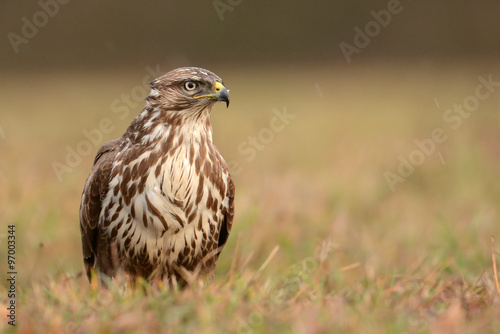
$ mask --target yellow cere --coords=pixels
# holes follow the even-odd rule
[[[214,88],[215,86],[215,92],[217,93],[221,91],[224,87],[220,82],[216,82]]]

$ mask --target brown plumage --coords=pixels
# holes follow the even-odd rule
[[[214,102],[224,101],[229,105],[229,95],[220,78],[210,71],[192,67],[176,69],[151,82],[152,91],[146,100],[146,106],[132,122],[122,137],[104,144],[95,157],[94,164],[83,190],[80,211],[80,224],[85,270],[90,280],[93,268],[112,278],[121,273],[131,280],[141,277],[151,280],[185,281],[195,273],[211,277],[218,257],[230,233],[233,219],[235,188],[226,164],[213,143],[210,116]]]

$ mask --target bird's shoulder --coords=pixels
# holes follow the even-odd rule
[[[109,180],[114,160],[118,150],[123,140],[122,138],[118,138],[103,145],[98,151],[94,160],[93,166],[84,186],[80,208],[80,228],[82,239],[82,249],[87,276],[90,278],[90,270],[95,264],[95,256],[97,252],[98,224],[102,205],[102,200],[104,195],[107,191],[109,186]]]
[[[99,149],[94,160],[93,166],[84,186],[80,211],[80,221],[82,229],[87,227],[94,228],[96,227],[98,221],[101,208],[101,202],[102,198],[106,192],[109,185],[109,180],[115,157],[123,140],[121,137],[106,143]]]

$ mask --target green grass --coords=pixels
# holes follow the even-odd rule
[[[498,73],[498,65],[447,64],[442,66],[366,64],[358,67],[326,66],[256,70],[215,69],[231,91],[231,107],[216,106],[213,113],[214,140],[227,161],[236,162],[239,170],[233,174],[237,189],[235,225],[227,246],[219,260],[214,284],[175,291],[145,285],[135,290],[114,287],[104,292],[91,285],[83,278],[78,217],[80,193],[98,146],[59,181],[51,166],[54,161],[65,163],[66,145],[75,148],[85,138],[81,131],[95,129],[103,118],[109,118],[116,129],[104,135],[104,141],[120,136],[141,107],[132,108],[124,120],[111,111],[111,103],[140,84],[147,72],[7,74],[1,86],[4,97],[0,127],[5,135],[0,138],[0,221],[16,225],[17,313],[17,331],[24,333],[132,333],[139,332],[234,333],[453,333],[499,333],[500,323],[500,296],[496,290],[491,257],[491,235],[500,239],[499,211],[500,193],[498,134],[500,90],[493,92],[455,131],[443,119],[444,111],[474,93],[478,76]],[[436,127],[443,128],[449,136],[416,170],[392,191],[383,174],[397,171],[400,155],[406,158],[416,149],[414,142],[428,137]],[[252,160],[237,147],[270,125],[274,109],[296,115]],[[0,302],[1,328],[12,331],[5,321],[7,265],[5,259],[1,268]],[[6,259],[7,228],[0,232],[0,258]]]

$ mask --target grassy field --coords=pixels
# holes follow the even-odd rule
[[[128,72],[42,73],[6,74],[0,85],[3,94],[0,123],[0,260],[0,328],[7,332],[33,333],[134,333],[138,332],[241,333],[500,333],[500,297],[493,272],[491,236],[497,236],[497,252],[500,248],[500,145],[500,86],[484,85],[485,80],[500,81],[500,65],[487,63],[430,65],[424,64],[376,64],[255,69],[210,68],[222,77],[231,92],[231,108],[218,105],[213,112],[214,140],[231,167],[237,190],[235,224],[226,249],[219,260],[214,284],[173,291],[160,287],[124,291],[118,286],[102,292],[83,278],[78,212],[81,190],[99,144],[119,136],[144,104],[145,91],[142,82],[153,78],[146,68]],[[8,325],[7,224],[15,224],[16,246],[16,330]],[[465,105],[461,113],[451,110],[454,104]]]

